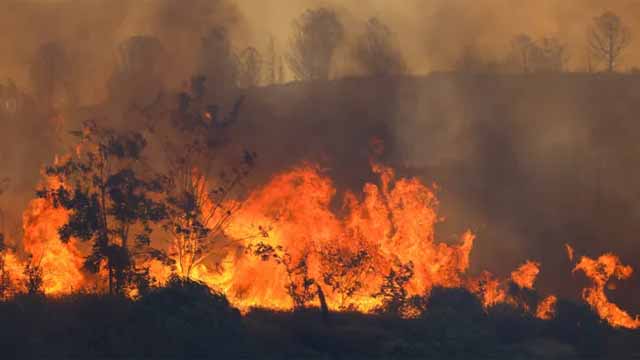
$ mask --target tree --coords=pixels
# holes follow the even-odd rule
[[[529,73],[531,69],[531,60],[532,54],[536,45],[534,41],[526,34],[520,34],[513,38],[511,42],[512,51],[518,64],[521,68],[523,73]]]
[[[153,101],[164,88],[164,80],[168,67],[168,56],[162,44],[157,38],[149,36],[134,36],[120,44],[117,50],[117,62],[116,67],[108,83],[109,93],[112,100],[131,102],[141,105],[145,105]]]
[[[282,56],[278,55],[276,48],[276,43],[272,35],[269,39],[269,44],[267,48],[265,67],[266,82],[271,85],[280,83],[284,80],[282,60]]]
[[[407,69],[401,53],[393,46],[393,37],[391,31],[386,25],[376,18],[371,18],[367,23],[365,32],[358,40],[355,46],[354,53],[356,59],[361,66],[365,69],[368,74],[375,76],[385,76],[404,73]]]
[[[236,86],[238,75],[238,60],[232,49],[231,42],[226,29],[222,27],[215,27],[210,30],[202,40],[202,46],[200,54],[199,74],[205,77],[208,88],[213,92],[214,97],[221,95],[225,93]]]
[[[41,266],[39,261],[34,261],[33,256],[29,255],[24,269],[25,285],[26,290],[28,295],[35,296],[41,295],[44,293],[43,286],[43,275]]]
[[[240,55],[238,59],[238,85],[242,88],[248,88],[257,86],[260,84],[262,77],[262,71],[263,61],[259,52],[253,47],[247,47]]]
[[[364,286],[365,277],[374,271],[371,261],[371,257],[369,253],[362,248],[355,250],[333,246],[329,246],[323,250],[321,256],[321,263],[323,267],[322,277],[325,284],[330,287],[333,292],[339,295],[340,305],[340,309],[344,310],[348,309],[348,302]]]
[[[372,295],[375,297],[381,299],[382,303],[378,310],[383,313],[392,314],[401,316],[408,310],[407,307],[409,301],[408,294],[406,287],[408,283],[414,275],[414,267],[412,262],[404,264],[398,262],[395,267],[390,270],[389,274],[386,275],[378,293]]]
[[[621,58],[631,41],[631,34],[629,28],[623,24],[619,16],[609,11],[607,11],[598,17],[594,18],[593,23],[588,32],[588,44],[592,54],[597,59],[606,63],[608,72],[613,72],[619,64]]]
[[[554,37],[543,37],[541,40],[534,44],[531,50],[531,68],[536,72],[560,72],[564,71],[568,58],[566,47],[561,41]]]
[[[55,42],[51,42],[40,46],[37,50],[30,68],[30,77],[32,86],[37,99],[47,111],[52,111],[72,105],[75,102],[72,77],[72,68],[70,61],[64,48],[60,43]]]
[[[55,206],[69,211],[68,221],[59,229],[61,241],[66,242],[73,238],[92,243],[92,250],[85,262],[85,267],[90,271],[96,273],[103,269],[107,269],[109,293],[121,294],[144,273],[144,269],[138,268],[136,263],[155,258],[164,259],[162,252],[150,248],[152,225],[165,218],[165,207],[154,199],[161,190],[161,182],[156,179],[146,180],[138,175],[142,166],[142,152],[147,143],[140,133],[130,132],[120,133],[110,129],[101,128],[91,122],[85,122],[83,131],[73,133],[81,140],[78,150],[66,159],[46,168],[46,175],[58,177],[60,185],[40,190],[37,195],[52,201]]]
[[[344,28],[337,15],[334,11],[326,8],[319,8],[312,10],[308,10],[297,20],[293,24],[294,33],[291,41],[291,47],[290,52],[287,57],[287,61],[291,70],[296,78],[303,81],[318,80],[328,80],[333,58],[336,49],[340,44],[344,37]]]
[[[303,310],[317,295],[322,297],[324,296],[320,287],[316,280],[309,276],[308,260],[309,254],[308,252],[303,253],[298,259],[294,259],[292,255],[285,249],[281,246],[273,246],[260,242],[247,248],[253,255],[258,257],[263,261],[273,260],[277,264],[283,266],[286,272],[288,280],[286,287],[287,294],[291,297],[293,304],[295,310]]]
[[[203,262],[214,253],[215,247],[224,237],[224,233],[234,216],[241,206],[243,202],[231,200],[231,196],[242,184],[253,164],[255,154],[246,153],[240,166],[231,170],[230,175],[223,172],[214,180],[208,159],[212,156],[203,143],[197,140],[183,146],[179,151],[172,151],[168,173],[166,177],[164,198],[167,208],[167,217],[164,227],[172,236],[172,240],[170,256],[175,260],[176,269],[179,275],[189,279],[194,268]]]
[[[222,119],[218,119],[218,107],[206,102],[206,89],[204,77],[196,77],[192,79],[190,91],[181,93],[178,97],[179,108],[172,113],[172,124],[179,136],[163,138],[161,143],[166,151],[164,167],[162,201],[166,205],[167,215],[163,222],[163,228],[171,235],[170,256],[173,261],[174,269],[180,277],[190,279],[194,268],[206,261],[218,249],[218,245],[226,245],[225,231],[242,203],[234,197],[244,189],[244,181],[253,167],[257,155],[248,151],[229,169],[221,167],[215,160],[215,155],[221,143],[225,141],[225,128],[237,121],[242,100],[237,102],[231,112]]]

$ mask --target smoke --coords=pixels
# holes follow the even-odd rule
[[[291,22],[306,9],[321,6],[328,6],[339,10],[352,33],[360,28],[367,18],[375,16],[387,23],[394,32],[412,70],[422,74],[434,71],[451,69],[466,47],[473,47],[488,61],[502,61],[507,54],[511,37],[521,33],[527,33],[536,38],[548,35],[556,36],[567,44],[570,50],[570,66],[575,69],[585,68],[585,49],[587,29],[593,18],[606,10],[615,11],[633,29],[639,29],[640,23],[636,15],[640,10],[640,5],[634,0],[619,0],[603,2],[598,0],[587,0],[576,3],[559,0],[533,1],[521,0],[407,0],[400,2],[381,0],[366,1],[366,7],[358,0],[343,1],[331,0],[320,1],[274,0],[257,2],[250,0],[237,0],[237,4],[246,18],[253,34],[253,42],[259,44],[265,41],[269,35],[274,35],[282,46],[286,45],[290,36]],[[630,49],[624,60],[627,67],[639,61],[640,50]]]
[[[232,35],[240,39],[246,36],[241,15],[230,1],[222,0],[207,1],[203,0],[159,0],[155,1],[147,0],[136,1],[126,0],[98,0],[89,2],[65,0],[6,0],[0,6],[0,30],[4,35],[0,41],[0,47],[5,55],[0,59],[1,77],[14,79],[24,88],[30,88],[29,66],[34,60],[38,47],[49,42],[58,42],[63,46],[72,60],[74,78],[78,83],[81,104],[95,104],[106,98],[106,84],[115,64],[118,45],[132,36],[143,35],[157,37],[165,47],[173,66],[167,76],[168,83],[176,87],[193,74],[201,39],[210,28],[221,26],[227,28]]]

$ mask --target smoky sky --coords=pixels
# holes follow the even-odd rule
[[[348,38],[356,36],[368,17],[379,17],[391,28],[412,72],[419,73],[450,69],[465,48],[472,47],[489,61],[498,61],[506,56],[511,38],[518,33],[527,33],[534,37],[555,36],[568,45],[570,68],[577,70],[585,68],[585,48],[587,27],[594,17],[606,10],[615,11],[633,29],[639,28],[640,2],[633,0],[602,1],[598,0],[567,1],[559,0],[411,0],[395,1],[383,0],[357,1],[267,0],[263,1],[245,0],[93,0],[89,1],[57,0],[4,0],[0,6],[0,30],[4,34],[0,39],[0,76],[15,78],[20,84],[28,85],[28,68],[39,45],[51,41],[62,42],[75,62],[75,76],[80,79],[84,102],[96,102],[104,96],[103,81],[112,69],[117,45],[132,35],[155,35],[166,45],[174,63],[169,79],[176,87],[194,68],[196,51],[202,36],[211,26],[224,26],[230,30],[236,48],[251,45],[263,50],[272,35],[281,53],[285,53],[289,42],[292,21],[307,9],[322,6],[332,7],[338,12],[347,29]],[[347,55],[338,55],[335,62],[336,74],[343,75],[352,71]],[[623,67],[630,68],[640,57],[640,47],[631,47],[623,60]]]

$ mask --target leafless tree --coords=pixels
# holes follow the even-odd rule
[[[260,83],[262,78],[263,62],[262,58],[258,50],[253,47],[248,47],[238,56],[238,85],[242,88],[248,88],[258,86]]]
[[[594,57],[606,63],[608,72],[613,72],[618,65],[624,52],[631,42],[631,34],[629,28],[623,24],[619,16],[609,11],[608,11],[594,19],[588,33],[588,44]]]
[[[181,277],[190,278],[194,268],[206,261],[224,242],[224,233],[243,202],[232,201],[232,196],[247,176],[253,161],[253,155],[246,155],[240,167],[234,168],[229,175],[223,174],[215,178],[216,184],[212,184],[212,172],[206,159],[210,154],[202,144],[196,142],[184,145],[182,150],[170,152],[177,154],[172,156],[169,167],[165,197],[167,206],[167,220],[164,227],[171,235],[170,257],[175,260],[175,270]]]
[[[404,73],[407,69],[402,55],[399,50],[394,47],[392,34],[389,28],[377,18],[371,18],[367,23],[365,32],[358,40],[355,46],[354,53],[356,59],[368,74],[375,76],[385,76]]]
[[[291,42],[291,50],[287,57],[288,64],[295,77],[300,80],[325,80],[329,78],[330,71],[333,58],[335,51],[342,41],[344,37],[344,28],[337,15],[334,11],[326,8],[319,8],[312,10],[307,10],[299,19],[295,21],[293,26],[294,32]]]

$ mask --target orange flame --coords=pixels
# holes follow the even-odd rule
[[[565,248],[569,261],[572,262],[574,261],[574,250],[572,246],[568,244],[565,244]]]
[[[541,301],[538,305],[536,312],[536,317],[543,320],[548,320],[552,319],[555,315],[555,309],[557,301],[557,296],[551,295]]]
[[[73,240],[66,244],[62,243],[58,234],[58,230],[67,220],[67,212],[59,208],[55,208],[49,200],[41,199],[33,199],[23,215],[23,245],[26,252],[32,255],[32,264],[40,267],[43,277],[43,289],[46,295],[57,295],[66,294],[79,289],[83,286],[84,278],[82,271],[83,259]]]
[[[324,251],[335,247],[352,252],[362,248],[369,256],[369,261],[375,272],[362,274],[362,286],[353,297],[349,307],[368,312],[380,303],[372,294],[379,290],[384,277],[397,261],[414,264],[414,275],[408,285],[409,295],[426,294],[435,286],[455,287],[464,285],[463,276],[469,265],[469,254],[473,245],[474,235],[469,232],[465,233],[459,245],[450,245],[435,242],[434,226],[439,220],[436,211],[438,203],[433,192],[416,179],[397,179],[392,169],[373,163],[373,169],[381,177],[380,185],[365,184],[361,202],[354,193],[346,193],[343,203],[344,216],[337,216],[330,208],[336,192],[331,181],[322,175],[317,166],[305,165],[274,177],[271,182],[251,195],[227,232],[229,236],[240,239],[248,238],[261,226],[270,229],[269,236],[264,242],[274,247],[281,247],[290,254],[293,264],[305,258],[310,277],[319,282],[330,269],[322,257]],[[226,294],[240,307],[257,305],[279,308],[290,308],[292,303],[285,290],[288,281],[286,268],[274,263],[265,263],[254,257],[240,256],[228,261]],[[339,294],[326,288],[327,303],[334,308],[342,306]]]
[[[618,256],[609,253],[600,256],[598,259],[593,259],[583,256],[575,267],[573,271],[582,271],[593,283],[593,287],[583,289],[583,298],[598,314],[601,318],[607,321],[611,326],[632,329],[640,328],[640,317],[634,318],[615,304],[609,301],[605,292],[605,288],[612,277],[621,280],[630,278],[633,272],[632,267],[623,265]]]
[[[511,277],[512,281],[520,287],[528,289],[533,289],[535,281],[540,271],[540,264],[536,262],[531,261],[527,261],[516,270],[511,273]]]

